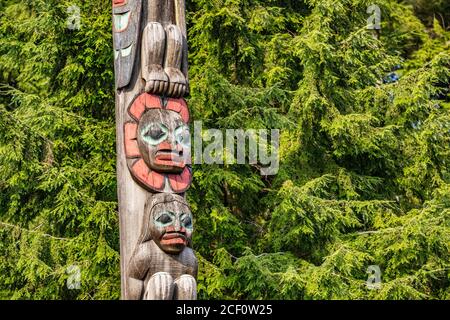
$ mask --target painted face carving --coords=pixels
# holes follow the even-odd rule
[[[171,254],[180,254],[192,239],[193,226],[192,215],[190,210],[185,201],[181,202],[176,200],[178,198],[174,198],[169,202],[156,204],[152,210],[150,224],[150,232],[152,240],[165,252]]]
[[[149,168],[158,172],[167,173],[182,173],[186,165],[186,156],[188,156],[188,151],[190,147],[190,137],[189,128],[183,121],[179,113],[169,110],[155,109],[151,109],[146,111],[141,120],[138,127],[138,135],[137,137],[139,149],[143,159]]]
[[[141,15],[142,1],[130,0],[113,0],[113,26],[114,48],[114,58],[116,82],[116,88],[119,89],[125,87],[130,83],[136,56],[140,21]]]
[[[144,93],[136,97],[128,109],[128,113],[131,119],[124,124],[124,144],[128,167],[132,176],[140,186],[152,192],[183,193],[189,188],[192,180],[192,172],[190,168],[191,149],[188,125],[189,121],[189,111],[185,100],[169,98],[165,100],[158,96]]]

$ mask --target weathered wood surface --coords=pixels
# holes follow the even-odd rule
[[[121,272],[122,294],[122,299],[127,300],[132,299],[133,293],[141,290],[141,284],[139,281],[132,279],[127,276],[127,264],[130,259],[139,235],[139,231],[142,227],[143,216],[145,204],[148,196],[148,192],[137,184],[132,177],[127,165],[127,160],[125,154],[124,132],[123,127],[126,121],[127,108],[134,98],[137,93],[143,90],[142,81],[140,85],[136,85],[133,90],[127,91],[122,90],[116,94],[116,113],[117,155],[117,168],[118,190],[120,234]]]
[[[189,113],[187,105],[184,99],[164,99],[158,96],[145,93],[138,96],[128,109],[128,120],[125,124],[124,129],[125,149],[128,166],[135,181],[150,192],[184,193],[190,186],[192,179],[190,164],[190,154]],[[150,129],[161,135],[152,142],[149,133]]]
[[[197,260],[191,248],[193,224],[191,211],[185,199],[178,195],[161,193],[149,197],[146,204],[144,213],[143,224],[139,238],[128,266],[128,275],[132,278],[142,282],[141,291],[133,292],[135,299],[167,299],[173,299],[192,300],[196,298],[196,292]]]
[[[156,114],[165,122],[189,121],[189,113],[181,98],[188,93],[186,25],[185,18],[185,0],[113,0],[113,29],[116,81],[116,119],[118,198],[119,202],[122,299],[196,299],[196,284],[195,280],[197,263],[189,246],[177,255],[166,252],[149,240],[143,244],[138,237],[143,231],[146,208],[155,198],[154,192],[179,193],[182,198],[191,181],[190,167],[185,166],[181,172],[179,164],[173,163],[165,168],[154,166],[154,171],[163,176],[165,183],[163,188],[154,188],[138,178],[133,170],[134,165],[140,158],[148,170],[147,177],[153,165],[149,157],[141,154],[153,150],[139,139],[139,124],[141,115],[146,123],[156,115],[145,114],[150,108],[145,108],[138,118],[130,109],[138,99],[151,99],[156,93],[161,96],[162,106]],[[151,264],[145,268],[154,273],[154,277],[142,279],[130,270],[133,253],[142,245],[146,248],[139,253],[150,251],[148,257],[140,260]],[[190,267],[181,270],[175,262],[172,267],[164,269],[165,262],[152,266],[150,256],[156,257],[162,261],[166,258]],[[173,134],[167,139],[166,145],[170,144]],[[178,149],[173,143],[170,148]]]
[[[187,73],[187,44],[186,35],[185,4],[185,0],[147,0],[148,10],[144,10],[147,14],[145,19],[146,23],[142,35],[142,43],[143,41],[141,56],[142,64],[142,77],[146,82],[146,92],[173,97],[183,97],[188,92]]]

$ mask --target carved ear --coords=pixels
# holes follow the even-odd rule
[[[150,229],[151,216],[155,206],[160,203],[164,203],[164,198],[161,198],[160,194],[149,194],[148,193],[146,202],[144,208],[143,222],[141,230],[141,233],[137,244],[141,244],[148,241],[152,240]]]

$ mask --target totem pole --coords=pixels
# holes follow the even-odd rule
[[[113,0],[113,24],[116,97],[117,151],[117,170],[120,225],[122,300],[187,300],[196,299],[197,260],[192,249],[193,218],[185,196],[192,179],[189,123],[190,119],[188,107],[184,98],[189,93],[185,9],[185,0]]]

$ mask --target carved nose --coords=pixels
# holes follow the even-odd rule
[[[158,147],[158,151],[162,151],[171,152],[174,150],[172,143],[166,140],[167,141],[162,142]]]
[[[180,221],[176,220],[178,221],[175,221],[174,228],[175,226],[175,232],[180,232],[181,230],[181,226]]]
[[[169,152],[173,150],[172,145],[169,141],[165,141],[161,143],[158,148],[158,151],[167,151]]]
[[[171,152],[176,151],[182,154],[183,150],[183,147],[175,142],[166,140],[167,141],[162,142],[158,147],[158,151],[162,151]]]
[[[181,223],[181,221],[177,220],[176,220],[174,224],[174,232],[183,233],[181,234],[186,234],[186,229]]]

